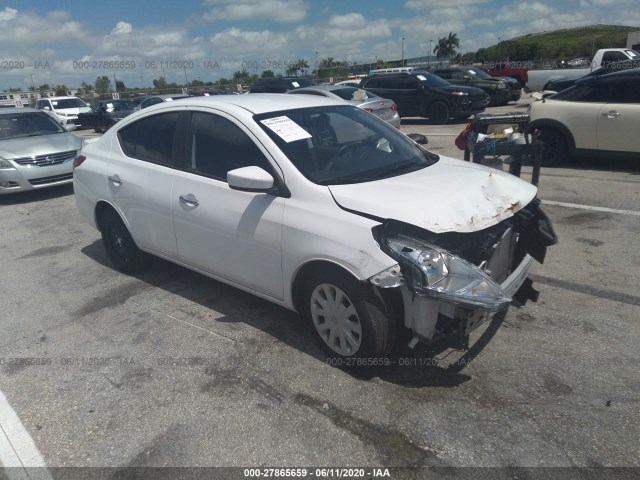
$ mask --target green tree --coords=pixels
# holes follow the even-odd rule
[[[154,89],[158,89],[160,90],[164,89],[168,86],[167,85],[165,77],[160,77],[157,79],[153,79],[152,81],[154,88]]]
[[[436,54],[437,59],[441,59],[443,58],[450,59],[456,55],[457,51],[460,47],[460,41],[457,35],[450,31],[449,36],[440,38],[433,52]]]
[[[94,86],[86,83],[84,81],[81,83],[81,87],[84,92],[90,92],[94,90]]]
[[[68,89],[66,85],[57,85],[54,87],[55,95],[60,96],[66,96],[68,91]]]
[[[275,77],[275,75],[273,71],[269,69],[265,70],[264,70],[261,75],[262,78],[271,78]]]
[[[126,90],[126,87],[123,81],[119,80],[116,80],[116,92],[122,92]]]
[[[247,70],[243,70],[241,71],[237,71],[233,73],[233,81],[237,83],[241,83],[247,79],[251,76]]]
[[[111,92],[112,90],[111,82],[108,76],[105,75],[97,78],[94,84],[96,94],[106,94]]]

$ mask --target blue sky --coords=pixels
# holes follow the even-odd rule
[[[234,71],[243,70],[260,73],[264,67],[283,74],[287,64],[304,58],[313,69],[316,59],[328,57],[353,63],[373,62],[376,57],[389,60],[401,58],[403,45],[406,58],[426,55],[431,42],[453,31],[460,38],[464,52],[495,44],[499,37],[504,40],[529,33],[596,24],[614,24],[640,27],[640,11],[635,0],[516,1],[500,0],[402,0],[398,2],[379,0],[328,0],[323,2],[307,0],[182,0],[178,2],[143,0],[110,0],[106,2],[67,0],[63,2],[39,0],[0,0],[0,89],[29,86],[33,82],[77,86],[83,81],[93,84],[98,75],[114,75],[131,87],[150,86],[153,79],[165,75],[168,81],[184,83],[185,72],[189,81],[196,79],[205,81],[231,77]],[[123,68],[103,68],[104,62],[119,61]]]

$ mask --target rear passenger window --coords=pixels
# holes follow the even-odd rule
[[[419,82],[415,79],[413,77],[407,76],[401,76],[398,80],[398,88],[401,89],[415,89],[419,88]]]
[[[271,173],[272,169],[268,161],[252,139],[238,126],[226,118],[216,115],[198,112],[193,114],[191,122],[191,136],[189,140],[190,149],[187,165],[187,169],[196,173],[200,173],[227,182],[227,172],[234,169],[250,166],[258,166]]]
[[[169,112],[144,118],[120,130],[118,134],[120,144],[124,152],[128,156],[155,163],[171,166],[177,166],[172,154],[177,126],[181,112]]]

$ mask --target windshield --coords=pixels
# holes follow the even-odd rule
[[[467,69],[469,74],[477,76],[479,78],[486,79],[490,79],[494,78],[482,70],[474,67]]]
[[[59,123],[54,120],[46,113],[15,113],[13,114],[0,114],[0,140],[34,136],[46,135],[58,133],[62,133],[66,131]]]
[[[451,83],[441,78],[434,74],[427,72],[414,72],[416,78],[426,85],[433,87],[445,87],[451,85]]]
[[[108,111],[128,110],[132,110],[136,107],[136,103],[132,101],[128,100],[114,100],[112,101],[104,101],[97,104],[93,105],[92,109],[94,112],[98,112],[103,108]]]
[[[273,112],[254,116],[255,120],[306,178],[315,183],[325,185],[365,182],[399,175],[430,166],[440,158],[419,146],[397,130],[368,113],[351,106],[329,106]]]
[[[87,106],[81,99],[77,98],[73,98],[71,99],[66,99],[52,100],[52,104],[55,109],[61,109],[74,108],[85,107]]]

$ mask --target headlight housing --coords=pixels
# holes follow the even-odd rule
[[[454,91],[450,93],[455,96],[467,96],[470,95],[466,92],[458,91]]]
[[[512,300],[503,289],[480,268],[446,250],[415,238],[399,234],[393,234],[384,238],[384,249],[393,258],[398,261],[401,266],[406,285],[416,293],[471,308],[492,311],[497,311],[506,309]]]
[[[9,161],[2,158],[0,158],[0,170],[5,170],[14,169],[15,167]]]
[[[499,81],[497,87],[499,89],[503,89],[507,88],[507,86],[505,82],[501,81]]]

